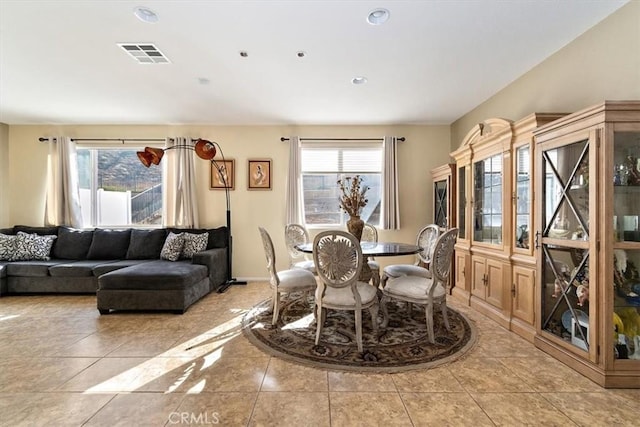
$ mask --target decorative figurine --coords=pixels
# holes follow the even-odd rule
[[[578,306],[582,307],[585,302],[589,300],[589,287],[581,284],[576,289],[576,294],[578,298]]]

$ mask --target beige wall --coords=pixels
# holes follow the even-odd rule
[[[0,228],[9,224],[9,146],[9,126],[5,124],[0,123]]]
[[[234,239],[234,275],[243,278],[265,278],[267,273],[257,226],[264,226],[271,234],[276,247],[278,268],[286,268],[287,262],[283,233],[285,222],[285,189],[288,166],[288,145],[279,140],[283,136],[298,135],[302,137],[365,138],[387,135],[405,136],[407,140],[399,144],[399,180],[401,211],[401,231],[380,231],[381,240],[414,242],[416,232],[423,226],[432,221],[432,193],[430,170],[449,161],[450,137],[448,126],[299,126],[254,126],[232,127],[195,126],[22,126],[17,125],[9,127],[9,215],[0,225],[27,224],[40,226],[43,222],[47,145],[39,142],[38,137],[62,135],[79,138],[162,138],[166,136],[185,136],[200,137],[216,141],[222,146],[226,157],[236,160],[236,188],[231,193],[232,215],[232,228]],[[225,221],[225,208],[224,191],[209,190],[209,162],[196,162],[199,187],[201,225],[209,227],[223,225]],[[273,191],[247,191],[247,162],[248,158],[271,158],[273,162]],[[381,260],[383,265],[388,262],[411,261],[402,258]],[[5,207],[6,197],[0,199]]]
[[[488,118],[496,117],[517,120],[533,112],[574,112],[606,100],[625,100],[640,99],[640,1],[632,1],[623,7],[498,93],[452,124],[452,149],[457,148],[468,131],[476,124]]]

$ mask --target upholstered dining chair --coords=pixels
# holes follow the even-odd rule
[[[305,227],[299,224],[290,223],[285,226],[285,240],[289,258],[289,268],[299,268],[307,270],[311,272],[315,275],[316,271],[313,260],[309,259],[310,256],[296,249],[295,245],[309,243],[309,236]]]
[[[421,229],[417,234],[416,243],[422,250],[416,256],[416,262],[413,264],[394,264],[384,267],[381,281],[383,286],[389,278],[395,278],[406,275],[410,275],[422,277],[430,277],[429,265],[431,261],[435,244],[440,234],[440,228],[435,224],[429,224]],[[420,266],[421,261],[426,267]]]
[[[378,232],[375,226],[365,222],[361,238],[361,242],[378,244]],[[378,287],[380,283],[380,265],[378,261],[376,261],[374,257],[369,256],[367,259],[367,263],[372,273],[372,281],[374,286]]]
[[[381,300],[384,316],[383,327],[387,326],[389,318],[386,303],[391,299],[399,300],[425,307],[426,324],[429,341],[435,344],[433,314],[434,305],[440,305],[445,327],[449,330],[446,304],[447,286],[451,269],[451,260],[458,233],[458,228],[452,228],[440,235],[434,246],[433,257],[429,266],[430,277],[411,275],[406,275],[395,278],[389,278],[382,290],[383,295]]]
[[[286,270],[276,271],[276,258],[272,240],[268,232],[264,228],[259,227],[267,262],[267,266],[270,276],[270,285],[273,291],[272,302],[273,316],[272,321],[272,325],[276,327],[279,316],[280,306],[280,294],[289,294],[293,292],[310,292],[316,289],[316,280],[314,275],[309,271],[304,269],[296,268]]]
[[[377,294],[377,288],[366,283],[358,280],[364,263],[360,242],[351,234],[345,231],[333,230],[319,233],[314,239],[313,248],[313,255],[316,266],[319,281],[315,296],[316,317],[317,321],[315,345],[319,344],[326,316],[327,309],[346,310],[354,311],[357,347],[359,352],[363,352],[362,333],[362,310],[368,309],[370,313],[374,332],[377,331],[377,317],[379,304]]]

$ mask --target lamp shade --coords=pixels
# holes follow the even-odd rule
[[[150,147],[145,147],[145,152],[151,154],[152,158],[152,162],[154,165],[158,165],[162,159],[165,150],[160,148]]]
[[[215,157],[216,153],[216,149],[215,145],[211,142],[203,139],[198,139],[196,143],[194,148],[197,156],[205,160],[211,160]]]
[[[140,161],[144,166],[148,168],[153,162],[153,156],[151,153],[144,151],[138,151],[136,153]]]

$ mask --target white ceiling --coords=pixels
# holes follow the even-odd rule
[[[11,124],[355,124],[450,124],[628,2],[615,0],[509,1],[484,0],[342,1],[275,1],[152,0],[126,1],[94,0],[58,1],[0,0],[0,122]],[[143,65],[126,55],[116,43],[154,43],[170,60],[171,64]],[[390,11],[390,20],[382,26],[372,26],[365,21],[369,11],[382,6]],[[148,6],[160,16],[157,23],[143,23],[132,14],[135,6]],[[366,75],[368,84],[352,85],[351,78]],[[305,50],[307,57],[298,58],[296,52]],[[245,59],[238,54],[241,50],[249,53]]]

